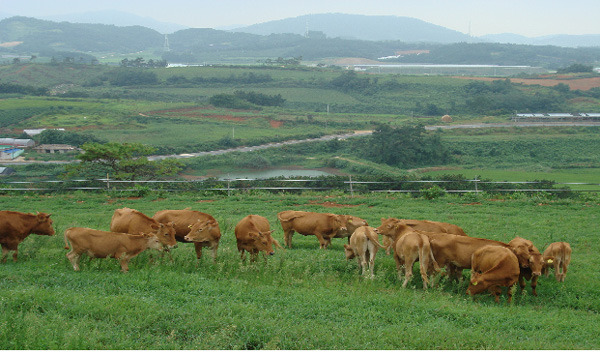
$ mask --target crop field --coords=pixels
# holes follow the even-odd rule
[[[2,209],[30,212],[52,212],[56,236],[31,235],[19,246],[19,261],[0,264],[0,349],[13,349],[321,349],[446,349],[545,350],[599,349],[600,271],[596,265],[598,252],[597,227],[600,221],[600,201],[594,194],[575,199],[551,200],[541,196],[507,196],[503,199],[471,198],[448,196],[432,200],[385,194],[365,194],[352,197],[334,192],[291,194],[244,193],[227,195],[160,192],[142,197],[116,193],[77,193],[38,195],[34,194],[0,195]],[[437,287],[423,291],[418,271],[405,290],[397,278],[393,258],[381,250],[375,259],[375,279],[361,278],[356,260],[345,261],[342,239],[335,239],[328,250],[320,250],[315,236],[294,235],[292,249],[277,250],[274,255],[253,263],[240,261],[233,232],[236,223],[247,214],[261,214],[269,220],[275,236],[283,245],[283,234],[275,213],[287,209],[349,214],[366,219],[371,226],[378,226],[382,217],[428,219],[458,224],[471,236],[507,241],[519,236],[532,240],[540,250],[555,241],[568,241],[573,249],[573,257],[565,283],[557,283],[553,277],[540,277],[536,298],[528,287],[523,294],[517,288],[512,304],[507,304],[505,295],[497,305],[488,293],[472,298],[465,294],[467,280],[458,285],[439,278]],[[198,262],[191,244],[181,244],[164,258],[144,253],[130,261],[130,273],[122,274],[115,259],[82,259],[80,272],[74,272],[65,255],[63,233],[68,227],[77,226],[107,230],[114,208],[131,207],[151,216],[158,210],[191,208],[209,213],[219,221],[222,234],[217,260],[213,264],[208,249]]]

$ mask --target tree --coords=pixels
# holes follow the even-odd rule
[[[176,175],[182,168],[183,164],[175,159],[168,159],[156,161],[151,161],[146,158],[157,150],[153,147],[137,143],[118,143],[112,142],[107,144],[93,143],[85,143],[82,147],[85,152],[77,157],[81,160],[80,164],[67,166],[67,172],[66,177],[84,176],[89,177],[105,177],[108,173],[113,179],[122,180],[148,180],[172,176]]]

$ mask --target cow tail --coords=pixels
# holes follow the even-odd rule
[[[65,229],[64,235],[64,239],[65,245],[64,249],[69,250],[70,248],[69,249],[69,244],[67,238],[67,234],[69,231],[69,229],[67,229],[66,231]]]
[[[430,243],[429,250],[430,256],[432,264],[433,264],[434,269],[436,272],[440,272],[441,270],[441,269],[434,256],[432,250],[431,244]]]

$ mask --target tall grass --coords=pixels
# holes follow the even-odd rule
[[[125,194],[0,195],[2,209],[52,212],[57,235],[52,237],[31,235],[20,245],[20,262],[0,264],[0,348],[5,349],[502,349],[598,349],[597,326],[600,307],[600,272],[594,264],[599,250],[596,239],[600,201],[593,196],[585,200],[550,201],[516,196],[502,200],[481,198],[477,201],[451,196],[430,200],[391,195],[359,195],[353,198],[342,194],[307,193],[300,195],[249,193],[235,194],[229,197],[209,194],[170,194],[166,192],[133,199]],[[357,215],[377,227],[381,217],[402,217],[444,221],[461,225],[469,235],[507,241],[518,235],[530,239],[542,250],[550,241],[568,241],[574,249],[573,260],[565,283],[558,283],[552,278],[541,278],[538,288],[539,298],[517,291],[513,304],[506,305],[504,296],[497,305],[489,295],[478,295],[475,302],[465,294],[466,281],[459,285],[441,281],[440,286],[423,292],[418,271],[406,290],[400,287],[393,259],[382,251],[377,254],[375,280],[360,278],[356,261],[346,262],[343,252],[344,239],[335,239],[329,250],[319,250],[315,236],[294,235],[292,249],[277,250],[275,255],[255,263],[242,262],[236,249],[233,228],[242,217],[252,213],[266,216],[275,232],[273,236],[282,242],[283,234],[276,220],[276,212],[288,209]],[[144,253],[130,261],[130,273],[122,274],[115,259],[82,260],[80,273],[74,272],[65,255],[62,233],[70,226],[83,226],[107,230],[113,210],[125,206],[137,209],[149,215],[159,210],[190,207],[217,217],[223,234],[216,263],[211,262],[209,253],[196,262],[192,244],[181,244],[171,252],[172,259]]]

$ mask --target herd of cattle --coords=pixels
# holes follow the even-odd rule
[[[542,255],[531,241],[518,237],[507,243],[481,238],[470,237],[457,225],[435,221],[382,218],[380,227],[370,227],[365,220],[354,216],[288,210],[277,213],[277,217],[283,229],[285,245],[292,249],[292,238],[295,232],[304,235],[316,235],[322,249],[326,249],[334,238],[348,238],[348,244],[344,244],[344,251],[347,259],[357,258],[363,276],[368,269],[372,278],[375,256],[381,247],[388,253],[393,252],[399,279],[402,279],[401,268],[405,270],[403,288],[412,277],[413,265],[418,260],[424,289],[431,285],[434,274],[445,268],[445,274],[453,280],[462,281],[462,269],[472,269],[467,294],[474,295],[488,290],[498,303],[503,286],[507,288],[508,303],[512,298],[512,286],[518,281],[521,289],[525,288],[526,280],[531,282],[532,293],[536,296],[537,279],[543,273],[548,276],[549,268],[554,268],[556,280],[560,282],[564,281],[571,256],[571,248],[567,242],[557,242],[550,244]],[[167,251],[177,246],[177,242],[190,242],[194,244],[197,258],[201,258],[203,247],[210,248],[215,262],[221,234],[218,222],[211,215],[193,210],[162,210],[150,217],[134,209],[125,208],[115,210],[110,223],[110,232],[78,227],[67,228],[64,233],[65,249],[71,249],[66,255],[75,270],[79,271],[79,260],[82,253],[94,258],[114,257],[120,261],[122,271],[127,273],[129,260],[147,249]],[[18,246],[29,234],[55,235],[50,214],[39,212],[35,214],[12,211],[0,211],[0,243],[2,247],[2,263],[6,262],[9,252],[13,251],[13,260],[17,262]],[[251,261],[255,261],[259,253],[273,255],[273,247],[284,248],[272,236],[273,231],[267,219],[258,215],[248,215],[238,222],[234,231],[241,258],[245,260],[245,252],[249,252]],[[383,242],[379,243],[379,235],[383,236]]]

